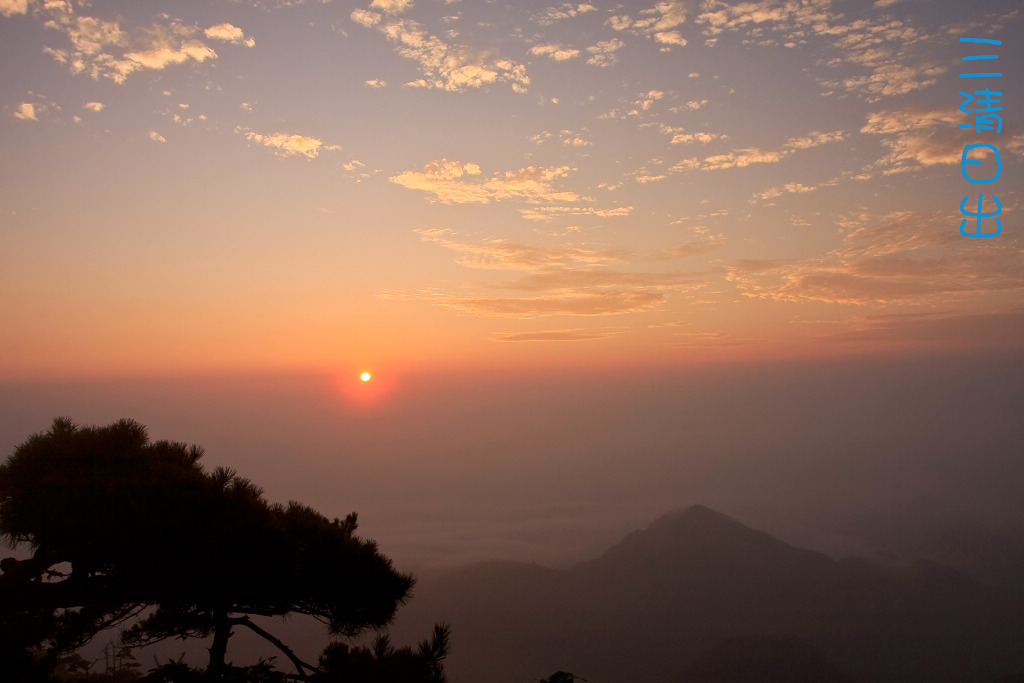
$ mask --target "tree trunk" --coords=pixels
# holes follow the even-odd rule
[[[213,641],[209,649],[210,657],[208,668],[208,672],[215,673],[224,670],[226,652],[228,641],[231,635],[231,623],[228,618],[227,612],[218,610],[214,615],[215,628]]]

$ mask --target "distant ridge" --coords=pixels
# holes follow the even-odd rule
[[[730,657],[771,656],[776,650],[794,651],[836,680],[856,680],[880,683],[986,683],[1024,670],[1024,597],[984,586],[953,570],[926,562],[898,572],[860,559],[836,561],[823,554],[788,544],[701,504],[660,515],[644,529],[630,533],[600,556],[562,571],[518,562],[480,563],[418,584],[415,599],[399,612],[396,638],[416,638],[436,620],[452,623],[454,652],[446,667],[451,683],[521,683],[567,669],[596,683],[673,683],[702,665],[727,666]]]
[[[696,505],[667,513],[658,518],[644,530],[632,532],[597,559],[582,563],[569,570],[573,574],[605,575],[607,581],[624,581],[628,573],[644,574],[649,585],[661,586],[670,593],[677,593],[693,582],[699,583],[703,591],[716,584],[724,591],[734,591],[736,581],[743,578],[743,590],[757,586],[770,598],[783,597],[813,586],[824,580],[835,580],[839,566],[824,554],[792,546],[764,532],[753,529],[724,514],[702,505]]]
[[[656,519],[646,529],[653,532],[672,531],[689,527],[719,525],[723,528],[747,527],[731,517],[701,504],[695,504],[688,507],[676,509],[668,512]]]
[[[645,530],[632,532],[608,552],[620,546],[629,546],[639,542],[662,545],[705,545],[709,543],[748,544],[769,545],[788,548],[793,548],[764,532],[755,530],[728,516],[703,505],[695,505],[671,511],[654,520]]]

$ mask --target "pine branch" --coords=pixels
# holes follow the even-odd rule
[[[273,644],[287,656],[295,666],[300,677],[304,680],[308,680],[308,677],[304,669],[314,672],[320,673],[319,668],[302,661],[290,648],[277,638],[268,632],[253,623],[247,615],[242,617],[234,618],[229,621],[233,625],[240,625],[245,626]]]

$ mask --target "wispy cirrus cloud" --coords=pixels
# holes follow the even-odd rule
[[[1018,310],[995,312],[960,311],[946,309],[916,313],[891,313],[856,316],[845,322],[841,329],[821,334],[814,338],[814,342],[834,344],[890,344],[928,348],[992,348],[1017,349],[1021,333],[1024,329],[1024,311]]]
[[[368,9],[355,9],[350,14],[350,19],[361,26],[378,31],[395,44],[397,53],[417,63],[424,77],[409,82],[405,85],[456,92],[502,82],[509,83],[515,92],[526,92],[530,82],[525,65],[510,59],[495,56],[491,50],[479,49],[466,44],[447,42],[429,32],[418,21],[398,16],[413,5],[410,0],[374,0]]]
[[[600,115],[599,118],[606,119],[626,119],[632,117],[640,117],[650,112],[654,108],[657,103],[665,97],[665,92],[657,89],[652,89],[645,92],[640,93],[630,100],[626,100],[624,106],[614,108],[605,113]]]
[[[495,238],[479,242],[473,242],[458,238],[453,230],[442,228],[414,230],[422,239],[459,253],[456,262],[466,267],[488,269],[537,271],[546,269],[606,267],[630,262],[659,261],[676,259],[706,253],[723,245],[725,240],[722,236],[713,236],[701,230],[696,239],[671,247],[643,251],[620,248],[600,248],[565,245],[542,247]]]
[[[425,164],[423,171],[406,171],[391,177],[389,181],[407,188],[432,194],[435,201],[446,203],[483,203],[513,199],[519,199],[534,202],[575,202],[581,198],[575,192],[555,189],[554,182],[568,176],[570,168],[566,166],[550,167],[528,167],[484,177],[479,166],[474,163],[464,163],[444,158]]]
[[[562,217],[592,216],[601,218],[627,216],[631,214],[635,208],[631,205],[607,208],[573,205],[575,206],[539,206],[520,209],[520,213],[523,218],[534,221],[547,221]]]
[[[749,297],[780,301],[817,301],[847,304],[887,304],[920,305],[951,304],[966,297],[991,293],[1024,290],[1020,274],[1024,268],[1024,254],[1019,245],[1009,240],[993,244],[986,240],[964,239],[957,228],[961,217],[939,212],[929,213],[906,211],[877,216],[864,214],[843,221],[845,232],[841,246],[820,257],[793,262],[749,259],[736,262],[728,270],[727,278]]]
[[[693,169],[708,171],[747,167],[754,164],[769,163],[777,163],[799,151],[813,148],[822,145],[840,141],[846,138],[846,132],[841,131],[825,132],[813,131],[805,136],[790,138],[779,148],[772,150],[764,150],[754,147],[739,149],[723,154],[709,156],[701,160],[697,158],[686,159],[676,164],[671,170],[678,172],[682,170]]]
[[[448,229],[423,229],[414,231],[425,241],[430,242],[459,253],[455,261],[461,265],[472,268],[512,270],[536,270],[540,269],[606,265],[624,262],[628,253],[621,249],[599,249],[569,246],[543,247],[511,242],[497,238],[478,243],[457,239],[456,234]]]
[[[920,170],[934,165],[955,165],[960,163],[965,143],[977,141],[974,129],[958,130],[957,124],[972,122],[970,118],[953,108],[930,109],[919,107],[909,107],[898,110],[876,112],[868,115],[866,124],[861,128],[861,133],[881,136],[881,143],[888,151],[866,170],[866,172],[880,171],[886,175]],[[1010,153],[1017,155],[1021,151],[1011,144],[1003,147]]]
[[[792,182],[779,186],[774,186],[761,192],[755,193],[755,197],[764,200],[776,198],[786,194],[802,194],[812,192],[819,188],[815,185],[807,185],[797,182]]]
[[[409,296],[386,294],[380,296],[387,299],[408,299],[425,300],[439,306],[468,314],[515,319],[529,319],[553,316],[595,316],[616,315],[639,312],[650,309],[664,302],[664,294],[652,291],[621,291],[582,292],[543,296],[506,298],[500,297],[468,296],[440,293],[426,293]]]
[[[868,101],[907,94],[934,85],[939,77],[948,70],[939,58],[928,56],[940,39],[918,27],[918,22],[905,21],[890,15],[881,14],[871,19],[847,19],[832,0],[810,0],[798,3],[769,0],[731,4],[718,0],[706,0],[694,22],[700,26],[709,44],[715,44],[723,33],[743,34],[745,43],[762,46],[781,45],[792,48],[804,46],[813,41],[825,41],[833,56],[823,61],[827,68],[846,71],[847,75],[818,79],[830,92],[841,91],[857,94]],[[877,4],[881,7],[893,4],[886,2]]]
[[[514,281],[503,283],[503,288],[526,291],[554,291],[567,290],[575,292],[598,291],[622,288],[641,291],[658,290],[663,288],[692,286],[699,284],[691,274],[683,272],[642,272],[592,268],[567,268],[532,273]]]
[[[547,342],[588,341],[604,339],[621,334],[625,331],[620,329],[606,330],[592,330],[581,328],[572,328],[519,333],[504,333],[493,335],[492,340],[502,342]]]
[[[636,269],[636,263],[681,257],[691,253],[686,246],[647,253],[639,253],[619,248],[601,249],[573,245],[535,246],[495,239],[476,242],[460,239],[449,229],[418,230],[420,238],[456,252],[456,262],[466,267],[477,269],[519,271],[523,274],[515,279],[487,287],[488,290],[505,290],[509,295],[428,291],[411,294],[384,293],[381,298],[396,300],[420,300],[469,314],[522,319],[556,316],[600,316],[639,312],[659,306],[666,301],[668,293],[695,290],[704,286],[704,282],[688,272]]]

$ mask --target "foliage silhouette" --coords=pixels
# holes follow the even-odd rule
[[[101,630],[120,625],[154,607],[149,616],[125,632],[124,643],[138,646],[171,637],[213,637],[208,668],[214,673],[225,668],[225,652],[233,628],[246,627],[277,646],[303,678],[318,668],[300,660],[288,646],[252,621],[249,616],[309,615],[323,622],[333,635],[352,635],[388,624],[413,587],[413,577],[396,572],[373,542],[356,537],[357,515],[332,520],[296,501],[285,505],[267,503],[260,488],[225,467],[206,473],[199,462],[204,452],[198,447],[164,441],[150,442],[143,426],[127,419],[104,427],[79,427],[69,419],[57,418],[48,432],[29,437],[0,468],[0,532],[13,547],[26,546],[32,551],[29,559],[4,558],[0,578],[0,618],[5,636],[0,667],[52,668],[61,654],[75,650]]]
[[[371,647],[352,648],[339,641],[326,647],[320,658],[321,672],[312,679],[317,683],[344,683],[352,680],[361,683],[445,683],[446,678],[443,672],[442,663],[449,653],[450,626],[436,624],[431,640],[420,642],[415,653],[410,647],[394,648],[387,635],[379,635]]]
[[[560,670],[543,679],[538,679],[539,683],[573,683],[578,680],[583,681],[587,680],[571,673]]]

